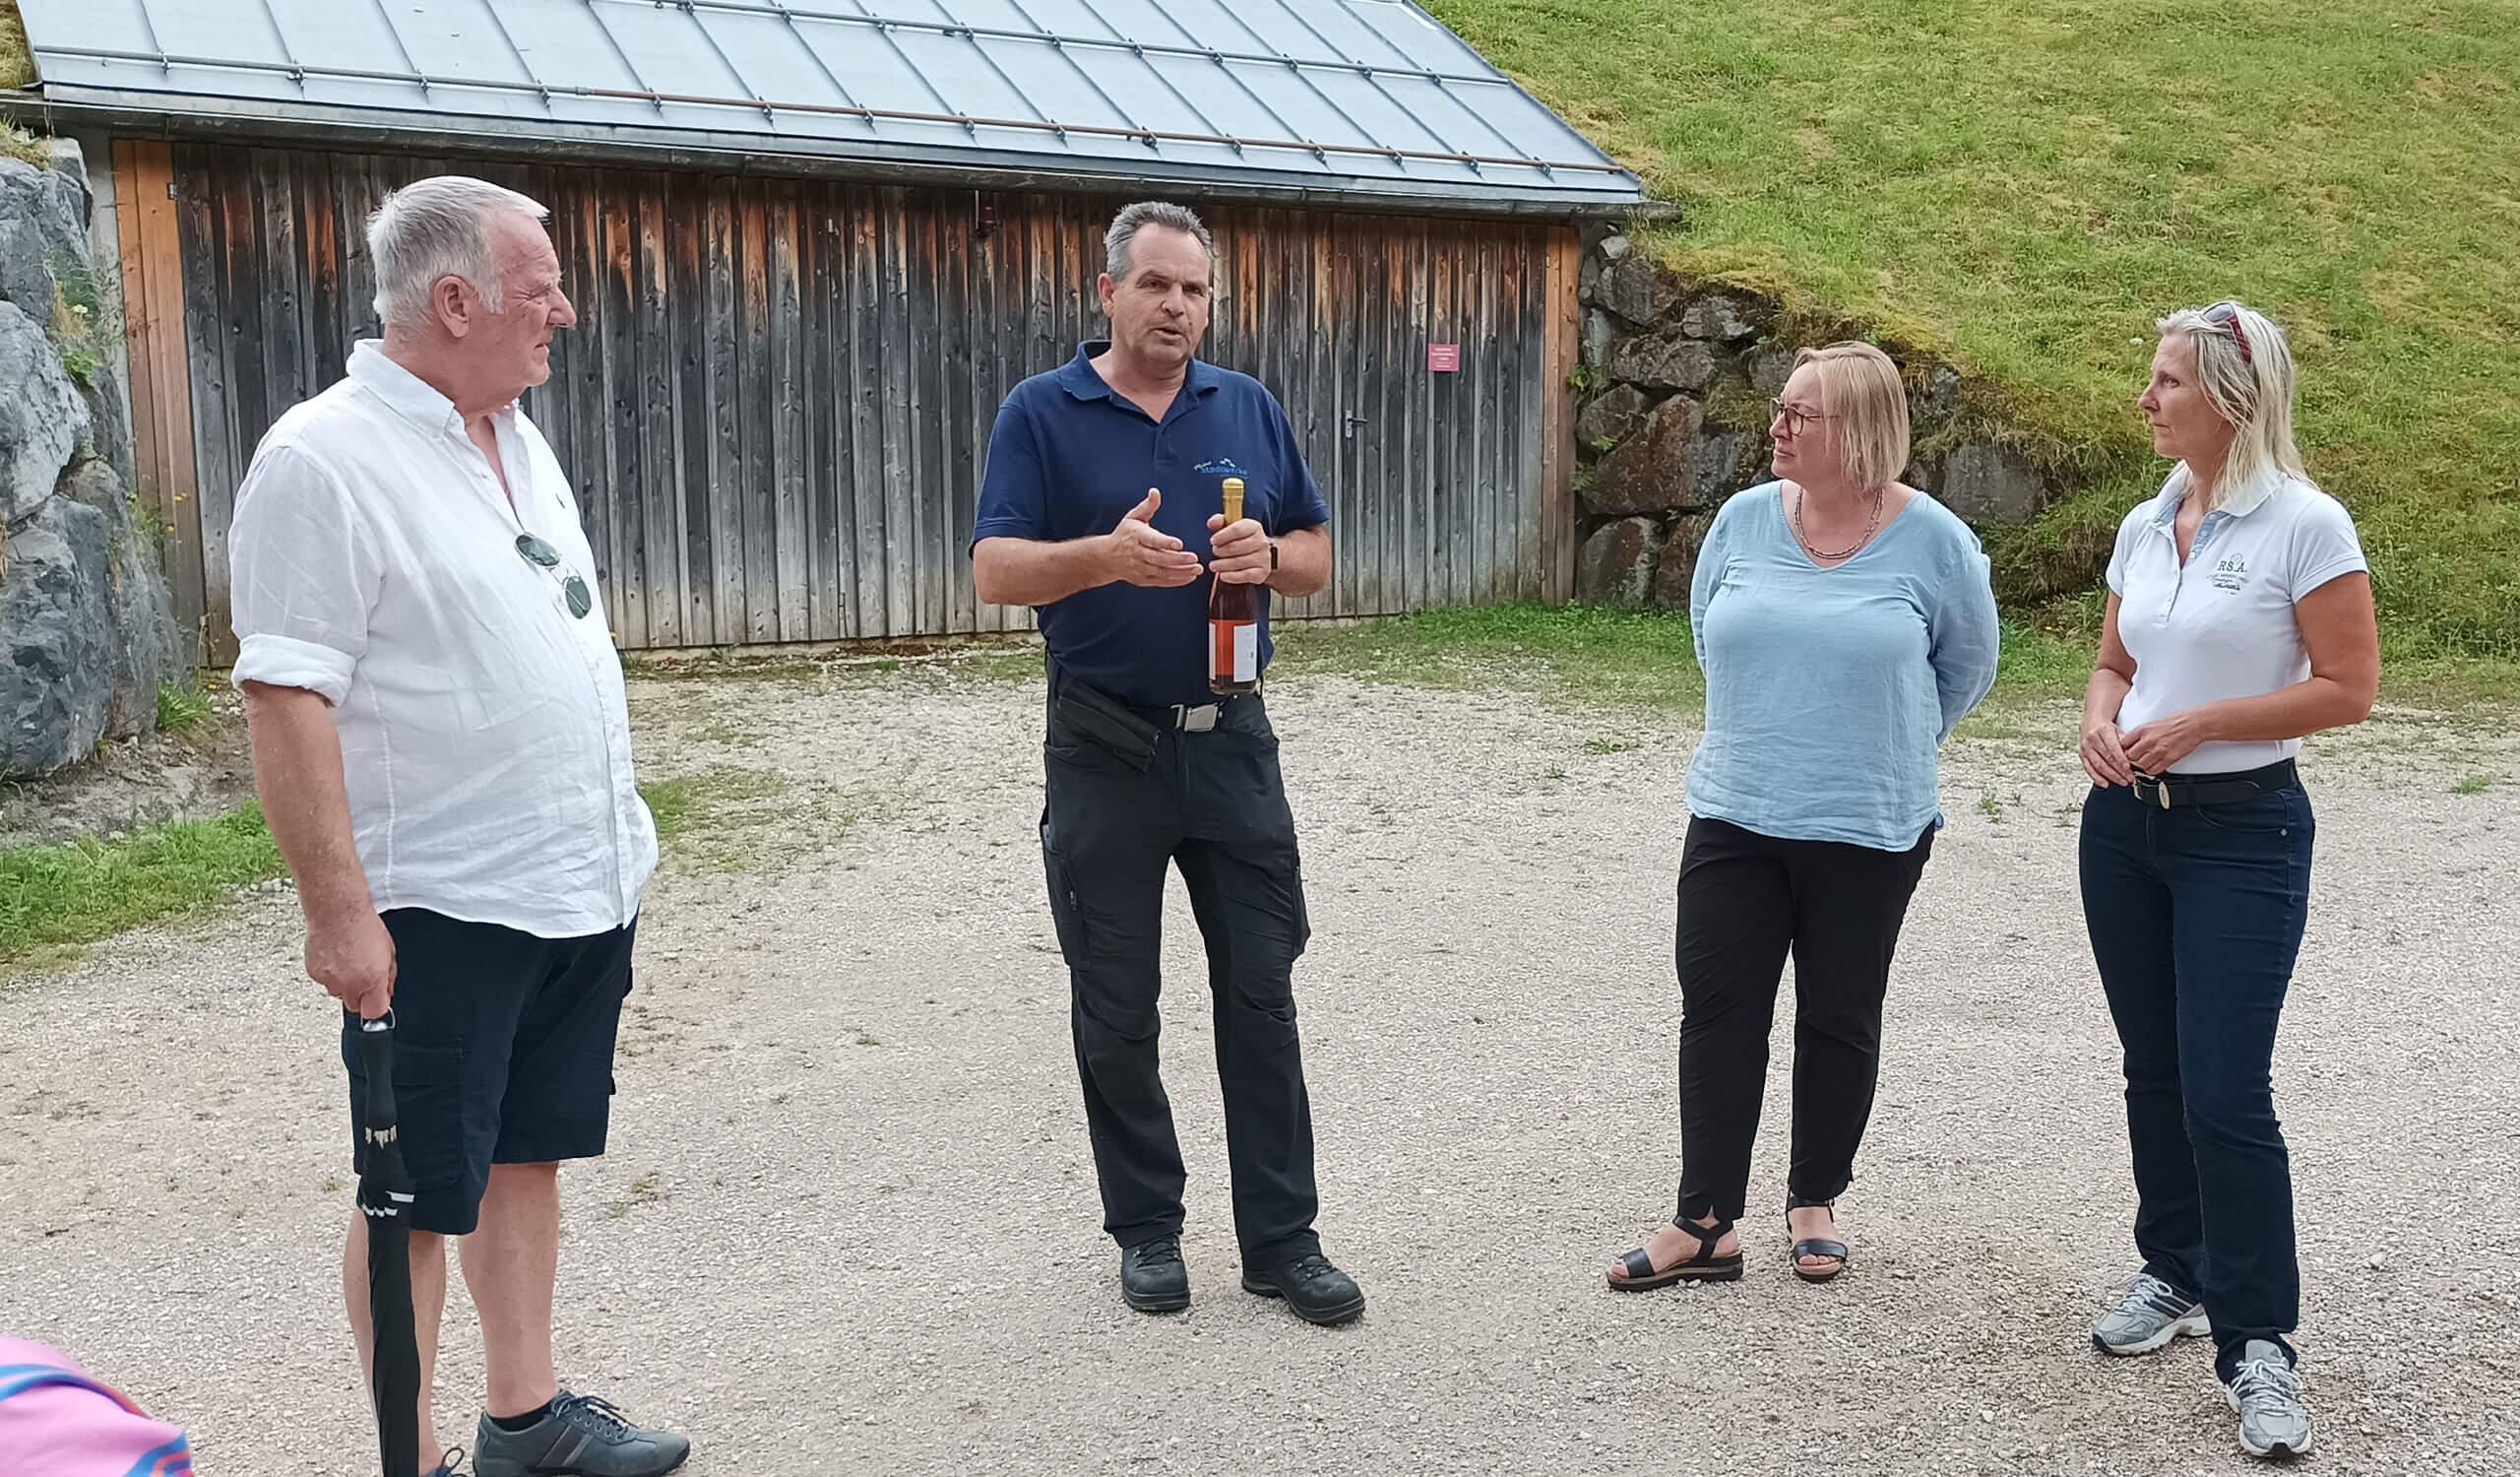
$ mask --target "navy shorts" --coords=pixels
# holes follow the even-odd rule
[[[417,1188],[412,1228],[453,1237],[472,1232],[492,1164],[544,1162],[599,1156],[605,1147],[616,1033],[622,1002],[629,992],[635,923],[603,933],[550,940],[500,926],[463,921],[420,909],[395,909],[380,915],[398,950],[394,993],[396,1103],[406,1165]],[[354,1142],[364,1114],[365,1079],[356,1042],[358,1018],[345,1012],[342,1047],[349,1077]]]

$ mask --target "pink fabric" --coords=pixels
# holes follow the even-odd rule
[[[126,1398],[96,1382],[69,1356],[42,1344],[0,1336],[0,1477],[191,1477],[188,1445],[179,1429],[149,1418]]]

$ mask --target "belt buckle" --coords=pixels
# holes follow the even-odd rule
[[[1183,732],[1202,733],[1215,730],[1220,710],[1219,705],[1210,704],[1193,707],[1185,705],[1177,710],[1179,727]]]
[[[2171,791],[2165,779],[2144,775],[2139,772],[2135,776],[2133,788],[2138,800],[2149,800],[2157,803],[2159,807],[2167,810],[2172,808]],[[2149,796],[2146,791],[2147,786],[2151,786]]]

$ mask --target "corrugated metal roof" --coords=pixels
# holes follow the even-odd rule
[[[678,143],[712,149],[1188,182],[1280,184],[1320,191],[1604,206],[1641,199],[1639,181],[1409,0],[20,0],[45,96],[57,101],[166,112],[427,129],[488,139]]]

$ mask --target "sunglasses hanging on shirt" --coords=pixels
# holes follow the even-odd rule
[[[515,542],[515,546],[520,555],[532,563],[559,575],[568,608],[573,617],[584,618],[592,609],[592,594],[586,582],[574,572],[560,573],[560,555],[548,543],[531,533],[520,535]]]

